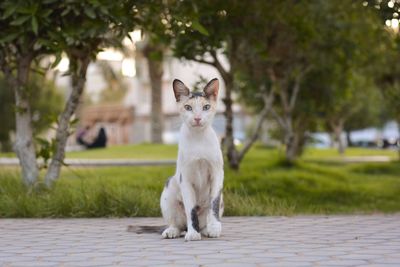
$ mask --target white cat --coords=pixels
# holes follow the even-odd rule
[[[168,226],[162,233],[162,238],[177,238],[186,230],[185,241],[201,240],[201,234],[208,237],[219,237],[222,229],[221,218],[224,206],[222,192],[224,175],[223,166],[223,159],[218,138],[211,125],[216,111],[219,83],[218,79],[213,79],[207,84],[202,92],[191,92],[181,81],[176,79],[173,83],[173,89],[183,123],[180,129],[180,137],[177,163],[175,175],[168,179],[162,193],[160,203],[163,216]]]

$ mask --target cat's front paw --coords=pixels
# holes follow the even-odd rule
[[[169,227],[163,231],[162,236],[162,237],[167,239],[178,238],[180,235],[180,230],[178,228],[170,226],[171,227]]]
[[[205,235],[211,238],[215,238],[220,237],[222,229],[222,225],[221,222],[217,221],[210,223],[207,226]]]
[[[190,230],[186,233],[185,237],[185,241],[190,241],[201,240],[201,234],[194,230]]]

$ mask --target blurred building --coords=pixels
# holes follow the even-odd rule
[[[96,134],[100,127],[104,128],[107,134],[108,138],[107,142],[110,144],[123,144],[130,143],[132,138],[132,124],[134,121],[134,111],[133,107],[126,107],[122,105],[110,104],[106,105],[98,105],[90,106],[82,108],[80,112],[81,116],[80,121],[80,125],[84,127],[94,127],[95,133],[92,134]]]

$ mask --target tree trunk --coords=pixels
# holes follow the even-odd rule
[[[263,91],[265,90],[259,90],[265,94],[265,95],[263,95],[264,105],[263,109],[260,112],[256,121],[255,127],[254,131],[251,136],[249,136],[244,144],[242,149],[238,152],[238,162],[240,163],[244,157],[245,155],[256,141],[257,140],[262,129],[263,123],[265,119],[270,112],[274,99],[274,94],[273,90],[269,90],[271,91],[267,94]]]
[[[143,51],[148,63],[148,69],[150,78],[151,90],[151,117],[150,115],[151,123],[151,143],[163,143],[162,135],[164,129],[163,120],[162,97],[162,86],[163,66],[163,62],[164,46],[157,44],[152,44],[150,39]]]
[[[297,157],[297,152],[296,137],[292,130],[288,129],[285,135],[285,159],[287,163],[292,164],[293,164]]]
[[[305,130],[303,129],[298,129],[297,133],[296,134],[296,156],[297,158],[301,157],[304,151],[304,149],[307,138],[305,134]]]
[[[63,111],[60,116],[58,120],[58,126],[56,132],[56,146],[45,178],[45,182],[48,187],[50,187],[53,181],[59,177],[61,168],[65,157],[65,148],[68,137],[70,133],[69,130],[71,117],[72,117],[78,107],[79,101],[83,92],[86,80],[86,74],[88,66],[90,62],[90,57],[82,58],[75,58],[72,56],[70,56],[70,60],[71,82],[72,91],[67,101]]]
[[[225,86],[225,97],[223,101],[225,105],[225,116],[226,120],[225,135],[224,145],[226,149],[226,153],[228,160],[229,167],[234,170],[238,170],[240,165],[238,152],[235,146],[234,140],[233,123],[233,105],[232,96],[233,78],[230,74],[229,77],[224,78]]]
[[[346,136],[347,146],[352,147],[353,145],[351,138],[351,131],[349,130],[345,132]]]
[[[397,142],[397,146],[399,159],[400,161],[400,120],[398,120],[397,123],[398,130],[399,134]]]
[[[345,145],[341,137],[341,136],[343,132],[343,128],[344,124],[343,120],[339,119],[337,123],[335,123],[332,125],[334,132],[335,138],[337,142],[338,146],[338,151],[340,155],[343,155],[345,152]]]
[[[17,79],[13,84],[15,95],[15,101],[17,110],[16,115],[16,139],[14,147],[22,169],[23,180],[26,185],[31,186],[36,182],[39,174],[36,158],[36,153],[34,145],[32,125],[31,110],[30,104],[28,98],[28,94],[26,86],[28,82],[31,62],[32,57],[24,55],[19,59],[17,73]]]

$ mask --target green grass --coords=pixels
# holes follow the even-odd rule
[[[16,157],[16,154],[12,152],[0,152],[0,157],[4,157],[8,158],[12,157]]]
[[[87,150],[67,153],[67,158],[82,158],[105,159],[115,158],[128,159],[130,158],[135,159],[168,159],[175,158],[177,153],[178,149],[176,145],[166,145],[144,144],[139,145],[113,146],[108,148]]]
[[[400,162],[395,161],[388,163],[367,163],[347,164],[337,161],[326,161],[321,164],[318,160],[334,157],[334,152],[318,151],[307,151],[304,159],[289,167],[280,163],[281,151],[258,146],[252,150],[245,159],[239,172],[226,170],[224,194],[225,206],[225,215],[280,215],[313,214],[383,213],[400,212]],[[138,216],[160,216],[159,197],[167,177],[174,173],[174,166],[146,167],[75,168],[66,168],[52,190],[45,189],[40,183],[35,190],[27,191],[20,181],[17,168],[3,168],[0,172],[0,217],[115,217]],[[69,157],[92,157],[103,158],[118,157],[141,158],[174,158],[176,154],[176,146],[139,145],[141,146],[115,147],[102,150],[70,153]],[[354,151],[353,154],[374,152]]]
[[[107,148],[70,152],[66,154],[66,158],[81,158],[104,159],[116,158],[125,159],[167,159],[176,158],[177,151],[178,149],[176,145],[166,145],[144,144],[138,145],[112,146]],[[399,155],[396,150],[384,149],[351,148],[347,148],[344,155],[349,157],[356,156],[387,156],[393,159],[397,159]],[[331,160],[339,160],[343,158],[337,153],[337,149],[331,148],[324,149],[306,148],[303,158],[305,160],[317,160],[322,159],[330,161]],[[0,153],[0,157],[15,157],[15,153]],[[258,151],[252,151],[256,153]]]
[[[178,149],[177,145],[167,145],[145,144],[141,144],[137,145],[111,146],[111,147],[78,151],[70,152],[66,153],[66,157],[74,159],[74,158],[97,159],[116,159],[114,158],[123,159],[171,159],[176,158],[176,156]],[[15,153],[10,152],[8,153],[0,153],[0,157],[16,157]]]
[[[345,152],[344,157],[351,157],[372,156],[386,156],[393,160],[399,158],[399,152],[393,149],[379,149],[357,148],[348,148]],[[304,155],[303,159],[308,160],[306,159],[315,160],[321,159],[328,160],[339,160],[343,157],[338,154],[337,149],[331,148],[323,149],[307,148]]]

